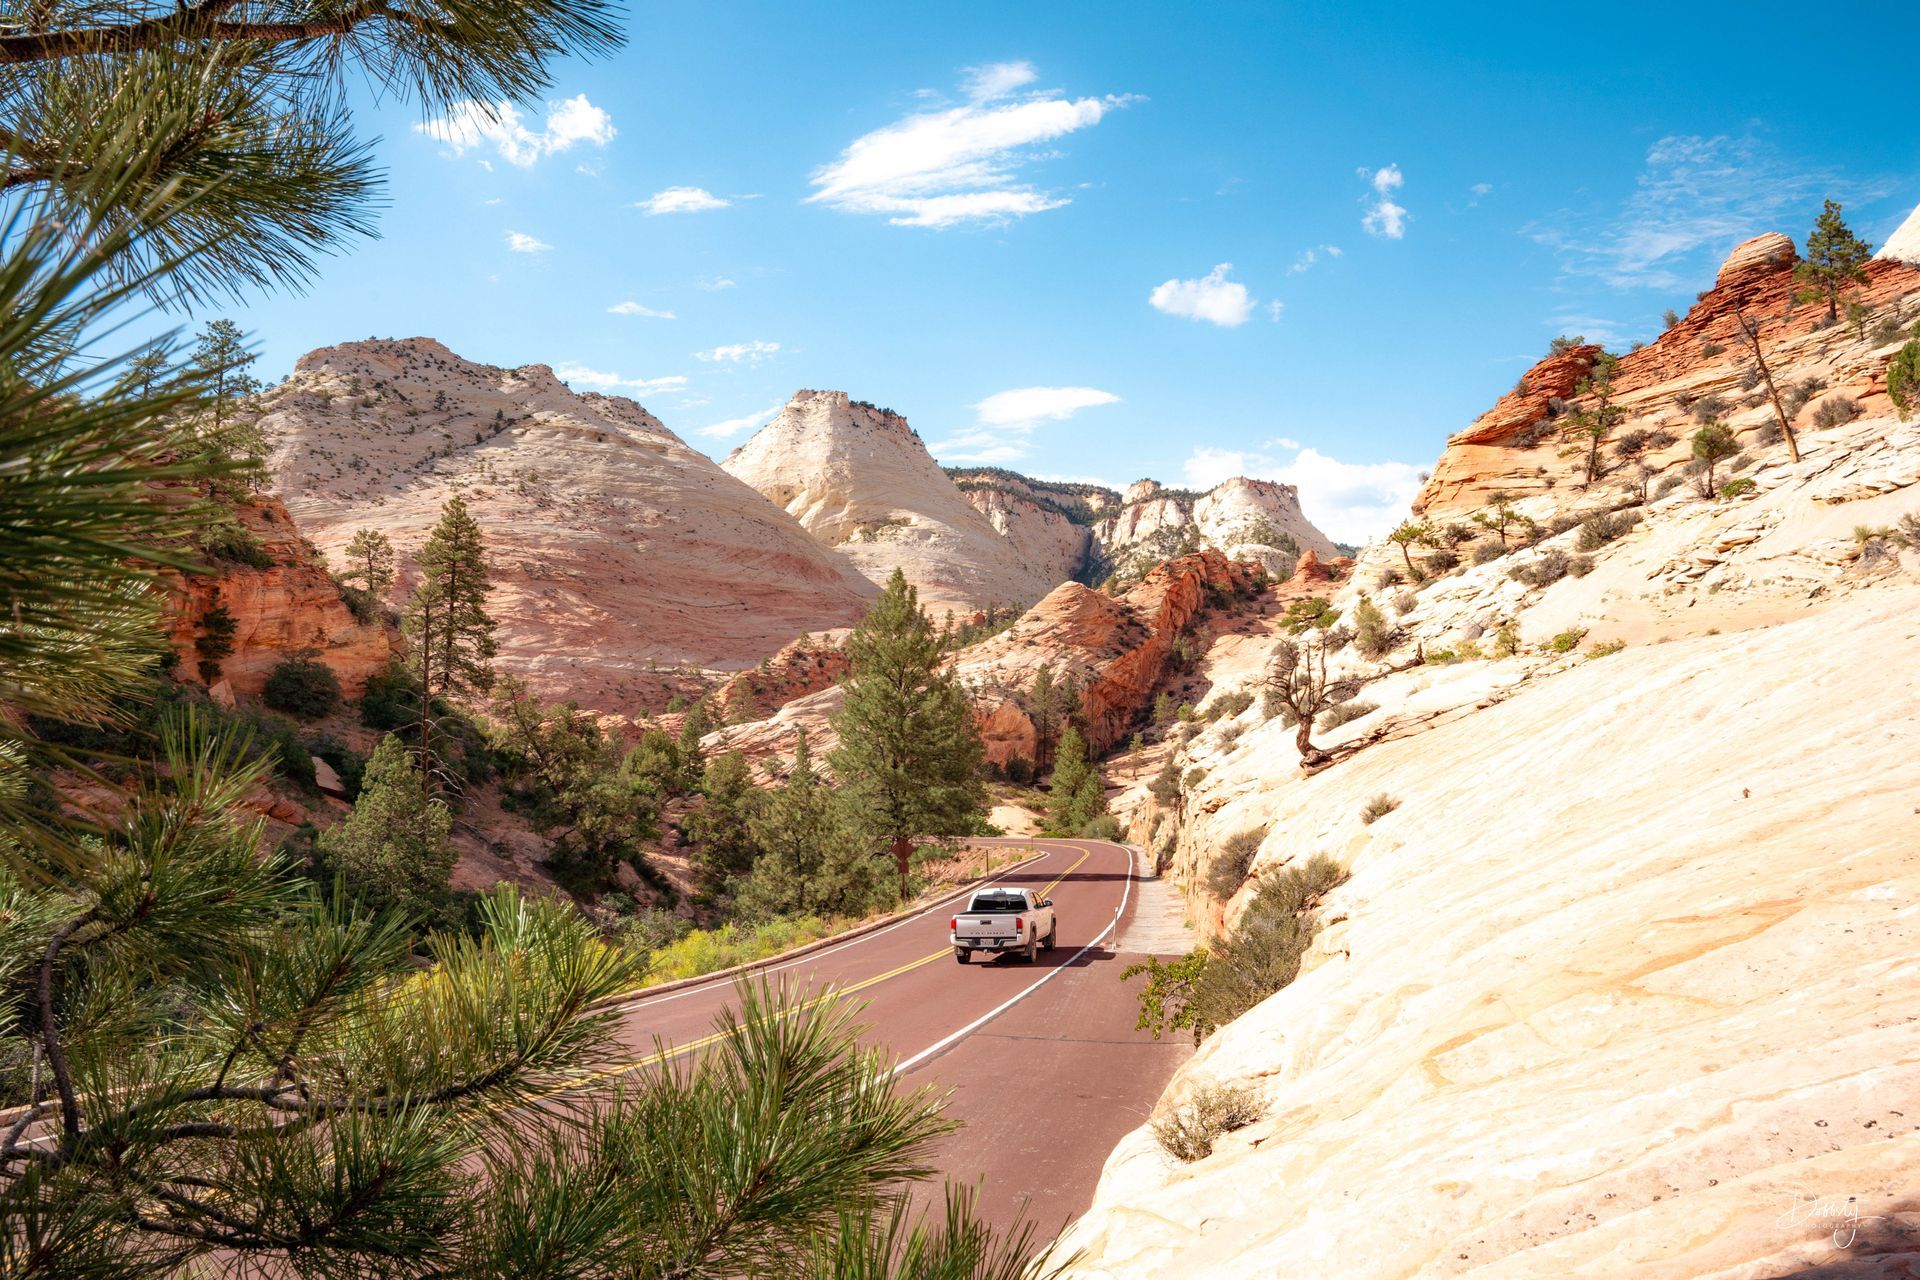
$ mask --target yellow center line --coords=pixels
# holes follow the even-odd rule
[[[535,1095],[536,1101],[573,1091],[613,1076],[629,1074],[666,1061],[693,1053],[726,1039],[729,1033],[722,1031],[680,1044],[668,1046],[644,1057],[601,1069]],[[917,969],[951,954],[951,946],[945,947],[890,970],[844,987],[837,987],[780,1011],[783,1017],[803,1012],[829,1000],[851,995]],[[1045,898],[1092,854],[1088,849],[1069,867],[1040,890],[1037,896]]]

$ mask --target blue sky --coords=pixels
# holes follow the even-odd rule
[[[359,104],[391,178],[380,236],[331,261],[310,291],[229,309],[253,334],[270,378],[312,347],[371,336],[433,336],[475,361],[552,364],[577,387],[631,394],[696,446],[721,457],[800,387],[838,388],[905,413],[943,462],[984,461],[1056,478],[1210,484],[1238,471],[1299,482],[1308,513],[1336,537],[1355,540],[1391,523],[1440,449],[1564,330],[1623,344],[1655,334],[1664,307],[1686,308],[1732,242],[1766,229],[1802,238],[1824,195],[1842,199],[1858,232],[1879,243],[1920,199],[1911,87],[1892,64],[1875,68],[1874,31],[1912,30],[1905,4],[1850,8],[1847,48],[1823,59],[1803,5],[1620,6],[1588,12],[1517,6],[987,3],[962,5],[714,3],[640,4],[629,14],[629,47],[610,60],[561,64],[549,100],[429,121],[403,103]]]

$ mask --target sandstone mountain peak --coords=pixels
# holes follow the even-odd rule
[[[544,364],[508,369],[466,361],[432,338],[350,342],[309,353],[271,399],[264,420],[277,487],[305,534],[324,550],[338,551],[359,527],[377,528],[392,537],[404,561],[426,536],[447,497],[462,495],[485,528],[494,568],[503,671],[528,678],[542,691],[608,710],[640,710],[653,701],[673,666],[747,666],[803,632],[846,625],[859,618],[873,589],[786,515],[682,442],[641,405],[622,397],[571,392]]]
[[[1060,580],[1056,565],[1032,563],[971,503],[933,458],[904,417],[839,391],[798,391],[775,418],[722,461],[723,468],[787,512],[820,541],[848,558],[869,579],[882,584],[897,566],[919,590],[923,603],[936,610],[970,609],[992,603],[1031,604]]]
[[[1720,268],[1717,277],[1717,283],[1724,284],[1730,278],[1755,266],[1772,267],[1795,262],[1798,256],[1794,242],[1786,235],[1776,232],[1768,232],[1745,240],[1734,246]]]
[[[1879,259],[1920,266],[1920,206],[1917,206],[1888,239],[1875,256]]]

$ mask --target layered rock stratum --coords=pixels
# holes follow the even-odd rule
[[[1346,646],[1331,669],[1366,681],[1346,722],[1314,731],[1333,763],[1303,770],[1289,728],[1258,699],[1286,629],[1278,620],[1217,639],[1199,663],[1215,692],[1256,696],[1157,750],[1184,783],[1176,804],[1132,785],[1116,803],[1136,839],[1179,880],[1204,935],[1234,927],[1263,875],[1325,853],[1352,873],[1325,901],[1301,978],[1209,1037],[1160,1102],[1162,1116],[1210,1085],[1251,1088],[1262,1117],[1183,1165],[1140,1129],[1109,1160],[1094,1206],[1064,1241],[1071,1276],[1138,1280],[1307,1274],[1385,1280],[1416,1276],[1885,1277],[1920,1269],[1920,1125],[1910,1101],[1920,1082],[1920,756],[1920,422],[1901,422],[1884,396],[1885,365],[1920,315],[1920,270],[1883,258],[1857,295],[1874,309],[1864,325],[1820,328],[1777,296],[1792,262],[1783,236],[1737,246],[1714,288],[1674,331],[1623,362],[1621,435],[1666,429],[1676,443],[1608,461],[1592,485],[1534,429],[1590,352],[1562,352],[1449,447],[1421,503],[1430,519],[1466,531],[1459,568],[1426,551],[1412,583],[1399,547],[1374,545],[1325,596],[1350,621],[1365,600],[1382,611],[1388,639],[1373,657]],[[1764,314],[1762,351],[1777,379],[1795,388],[1799,462],[1768,426],[1773,411],[1728,338],[1738,314]],[[1706,396],[1742,447],[1707,485],[1681,447]],[[1502,491],[1535,525],[1505,552],[1471,517]],[[1245,830],[1261,835],[1250,878],[1224,898],[1214,891],[1223,843]]]
[[[506,369],[465,361],[436,341],[416,339],[348,343],[311,352],[270,399],[265,419],[276,486],[303,532],[327,552],[338,552],[362,526],[388,533],[400,551],[404,589],[412,558],[451,495],[462,495],[484,529],[497,588],[490,608],[500,621],[500,670],[528,679],[540,692],[608,711],[641,711],[658,698],[665,672],[682,665],[739,669],[773,653],[802,633],[845,626],[859,619],[874,591],[847,561],[626,398],[573,392],[543,364]]]

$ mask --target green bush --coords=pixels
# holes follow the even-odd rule
[[[404,668],[395,663],[384,672],[374,674],[368,679],[360,703],[361,722],[368,729],[391,731],[415,722],[418,714],[419,698],[418,685]]]
[[[1545,647],[1547,651],[1557,654],[1565,654],[1575,650],[1586,633],[1585,628],[1573,628],[1558,634],[1548,641]]]
[[[1313,910],[1325,895],[1348,878],[1346,870],[1322,854],[1305,863],[1262,878],[1252,898],[1232,929],[1211,947],[1191,986],[1189,1025],[1201,1036],[1234,1020],[1293,981],[1319,924]]]
[[[1249,1088],[1236,1086],[1204,1085],[1196,1089],[1187,1102],[1153,1122],[1152,1129],[1158,1143],[1166,1153],[1185,1164],[1208,1157],[1219,1137],[1257,1122],[1265,1112],[1257,1094]]]
[[[315,719],[331,714],[342,702],[341,686],[333,670],[309,653],[287,655],[274,667],[265,684],[262,697],[268,707],[305,719]]]
[[[1575,541],[1576,550],[1583,552],[1594,551],[1620,538],[1633,528],[1638,521],[1637,515],[1630,510],[1592,515],[1581,522]]]
[[[1122,830],[1118,821],[1113,815],[1104,813],[1096,816],[1081,828],[1078,834],[1083,838],[1113,841],[1118,841],[1122,835]]]
[[[1568,564],[1568,575],[1575,578],[1583,578],[1593,571],[1596,562],[1588,555],[1577,555],[1570,558]]]
[[[1542,552],[1530,562],[1510,568],[1507,573],[1510,578],[1536,588],[1546,588],[1567,576],[1571,563],[1570,555],[1559,548],[1553,547]]]
[[[1208,718],[1214,721],[1236,717],[1253,705],[1256,696],[1249,690],[1237,690],[1220,695],[1209,705]]]
[[[1757,489],[1757,483],[1750,477],[1741,476],[1729,481],[1720,487],[1719,493],[1721,497],[1729,499],[1753,492]]]
[[[1842,394],[1833,396],[1821,402],[1814,414],[1813,425],[1819,429],[1831,429],[1851,422],[1860,417],[1863,411],[1858,401],[1852,397]]]
[[[1508,549],[1495,541],[1489,541],[1478,544],[1474,547],[1471,554],[1472,562],[1476,565],[1483,565],[1500,558],[1506,554]]]
[[[1318,725],[1322,731],[1330,731],[1352,721],[1363,717],[1379,709],[1377,704],[1356,700],[1339,704],[1322,713],[1318,720]]]
[[[1397,809],[1401,802],[1397,799],[1385,793],[1379,793],[1368,801],[1361,811],[1360,817],[1364,825],[1369,825]]]
[[[306,742],[305,747],[311,757],[316,757],[329,765],[340,780],[345,799],[351,802],[357,798],[360,791],[367,760],[333,736],[324,734]]]
[[[1373,659],[1382,657],[1393,649],[1398,639],[1396,630],[1368,597],[1362,595],[1353,611],[1354,643],[1363,656]]]
[[[1174,804],[1179,800],[1181,789],[1181,780],[1179,771],[1176,765],[1169,760],[1149,784],[1149,792],[1160,804]]]
[[[275,562],[255,536],[235,520],[223,519],[214,523],[201,537],[201,548],[207,556],[213,559],[258,569],[273,569]]]
[[[1251,828],[1237,833],[1223,842],[1210,865],[1207,875],[1207,887],[1214,897],[1223,900],[1231,898],[1245,882],[1266,833],[1262,828]]]

